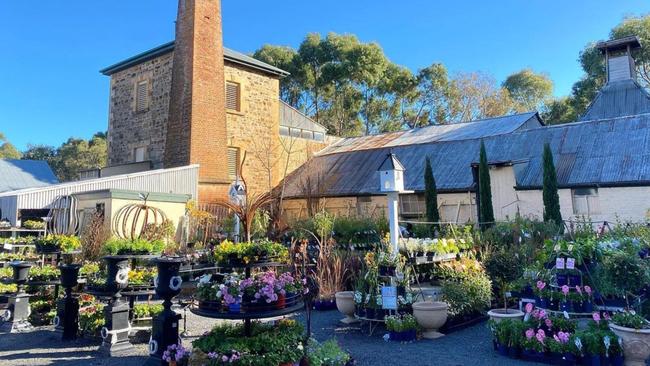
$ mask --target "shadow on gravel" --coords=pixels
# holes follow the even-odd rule
[[[23,333],[0,333],[0,352],[26,350],[38,348],[59,349],[100,346],[96,340],[82,338],[72,341],[61,341],[61,333],[57,333],[52,330],[40,330]]]

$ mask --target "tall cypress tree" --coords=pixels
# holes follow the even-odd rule
[[[479,202],[480,206],[479,219],[482,224],[481,227],[484,228],[491,226],[494,221],[494,215],[492,203],[491,187],[488,163],[485,147],[483,141],[481,141],[480,152],[479,170],[478,174],[479,182]]]
[[[543,195],[544,213],[543,217],[545,222],[553,221],[559,228],[563,228],[563,222],[560,210],[557,177],[553,159],[553,155],[549,144],[547,142],[544,146],[543,155]]]
[[[435,179],[433,174],[429,157],[426,157],[425,164],[424,178],[425,190],[425,194],[426,216],[428,222],[439,222],[440,218],[439,211],[437,205],[437,189]]]

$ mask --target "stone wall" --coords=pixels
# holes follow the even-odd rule
[[[143,146],[147,147],[147,156],[153,163],[154,168],[162,168],[163,164],[169,106],[169,96],[171,85],[172,53],[168,53],[160,56],[111,75],[110,86],[108,144],[108,165],[111,166],[129,163],[134,161],[133,152],[135,148]],[[148,108],[140,112],[135,111],[135,85],[142,80],[149,80]]]

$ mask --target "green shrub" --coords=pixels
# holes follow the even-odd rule
[[[442,300],[449,304],[449,314],[453,317],[462,317],[484,312],[491,304],[492,292],[492,283],[479,262],[472,260],[464,259],[451,266],[447,265],[445,270],[438,274],[443,276],[442,287]]]
[[[335,340],[333,339],[328,340],[321,344],[319,344],[315,339],[311,339],[308,341],[307,356],[310,366],[345,366],[350,359],[350,355],[343,351]]]
[[[501,293],[503,301],[504,308],[507,308],[507,299],[506,294],[511,288],[514,282],[522,277],[523,273],[523,267],[519,257],[503,250],[492,254],[485,263],[485,268],[491,279],[496,282]]]
[[[116,255],[133,254],[137,255],[148,254],[158,254],[162,252],[165,246],[164,242],[160,240],[149,241],[144,239],[134,239],[136,240],[112,238],[104,244],[103,248],[104,254]]]

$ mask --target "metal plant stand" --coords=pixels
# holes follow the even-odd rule
[[[30,295],[24,292],[23,285],[27,282],[29,270],[33,264],[26,262],[13,262],[9,265],[13,268],[13,281],[17,286],[17,292],[13,295],[9,296],[8,306],[3,315],[4,322],[0,326],[0,332],[15,333],[23,332],[32,330],[33,326],[29,323],[28,318],[30,314],[30,310],[29,299]]]
[[[62,332],[62,340],[72,340],[77,339],[79,319],[79,302],[78,297],[72,294],[72,290],[78,283],[78,276],[81,265],[77,264],[68,264],[59,266],[61,273],[61,283],[65,290],[65,298],[57,300],[57,315],[54,320],[55,330]]]
[[[179,323],[181,315],[172,310],[172,299],[181,292],[181,285],[183,281],[179,275],[179,268],[182,263],[182,259],[178,257],[162,257],[155,260],[158,271],[155,290],[156,294],[164,300],[163,304],[164,310],[159,314],[154,317],[152,327],[152,335],[149,344],[149,350],[150,354],[144,365],[148,366],[168,365],[161,357],[169,345],[180,343],[179,334]]]

